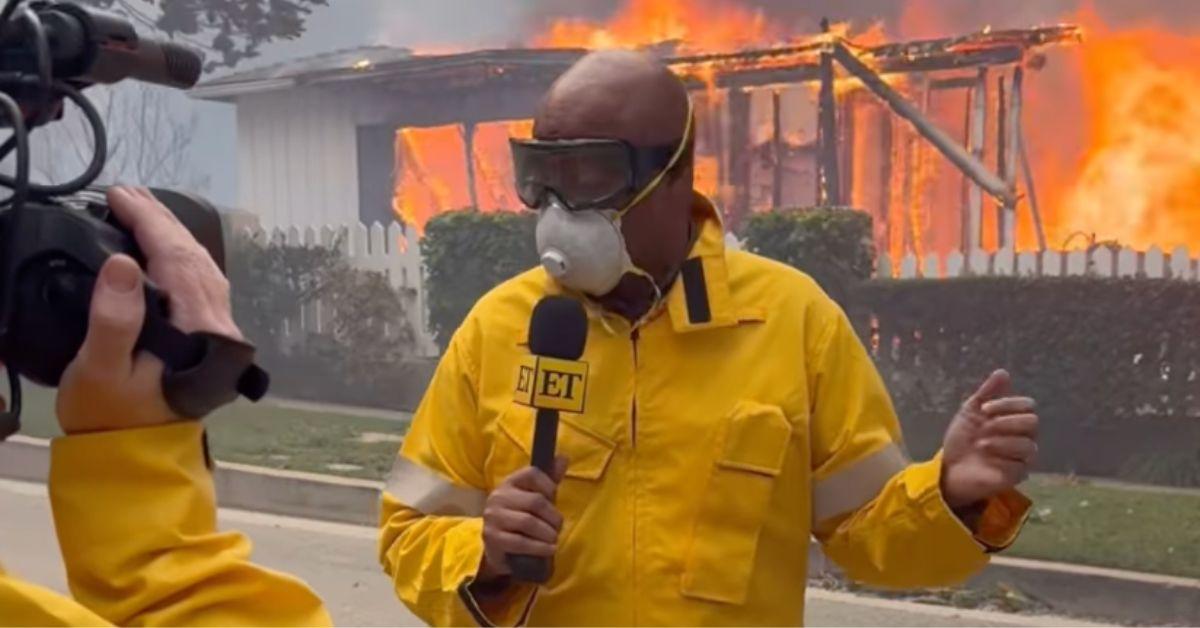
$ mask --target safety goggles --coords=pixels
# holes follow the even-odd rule
[[[681,143],[649,147],[635,146],[623,140],[607,139],[537,140],[511,139],[511,145],[518,196],[528,208],[539,208],[548,193],[553,193],[570,210],[621,209],[626,207],[660,175],[670,167]]]

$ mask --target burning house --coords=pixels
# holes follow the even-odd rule
[[[877,32],[849,39],[842,25],[827,26],[826,33],[771,48],[702,54],[671,40],[649,48],[688,81],[698,106],[697,186],[723,206],[731,230],[740,227],[749,213],[777,207],[847,206],[873,214],[879,250],[897,254],[1013,246],[1018,209],[1038,224],[1032,178],[1022,178],[1021,105],[1024,68],[1040,68],[1046,46],[1079,40],[1080,30],[1071,26],[981,32],[950,38],[886,44]],[[482,211],[517,211],[507,138],[530,133],[532,113],[539,98],[559,74],[587,51],[580,48],[501,49],[428,56],[402,49],[375,47],[330,54],[215,79],[194,90],[195,97],[235,103],[238,116],[240,205],[257,213],[265,226],[282,228],[401,221],[409,234],[420,234],[427,220],[438,212],[472,207]]]

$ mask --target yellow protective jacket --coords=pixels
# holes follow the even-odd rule
[[[61,626],[65,625],[256,626],[329,626],[332,621],[318,597],[301,581],[250,563],[250,542],[241,534],[217,532],[214,488],[205,458],[202,426],[195,421],[148,428],[63,437],[52,442],[49,487],[57,533],[73,600],[19,581],[0,570],[0,625]]]
[[[512,402],[532,309],[541,297],[559,290],[540,268],[499,286],[479,302],[452,339],[406,437],[383,496],[380,555],[399,597],[420,617],[436,625],[491,623],[647,625],[793,625],[802,623],[810,535],[853,579],[894,588],[946,585],[962,581],[986,564],[988,551],[1008,546],[1020,528],[1029,503],[1015,491],[990,501],[975,535],[947,508],[939,489],[941,458],[909,465],[903,450],[898,422],[881,378],[843,313],[807,275],[743,251],[725,251],[722,226],[712,205],[698,197],[695,212],[702,232],[668,297],[665,312],[635,332],[621,319],[592,314],[583,361],[590,366],[584,414],[562,414],[557,449],[571,460],[556,501],[565,518],[551,581],[541,589],[517,588],[498,599],[476,599],[469,588],[483,557],[481,509],[487,493],[529,461],[535,411]]]

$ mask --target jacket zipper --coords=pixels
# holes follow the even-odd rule
[[[637,440],[637,405],[636,392],[637,384],[636,382],[638,362],[638,344],[640,336],[640,330],[634,329],[631,333],[632,352],[633,356],[634,374],[634,387],[631,405],[631,445],[636,448]]]
[[[641,330],[634,328],[631,332],[630,336],[632,348],[633,368],[633,389],[631,397],[631,455],[633,515],[631,524],[632,534],[632,564],[631,582],[633,593],[632,616],[634,625],[638,624],[638,599],[637,532],[639,515],[638,508],[638,502],[639,480],[637,476],[637,422],[638,416],[637,395],[638,345]]]

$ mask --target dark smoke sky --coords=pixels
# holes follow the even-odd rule
[[[269,46],[260,58],[246,63],[245,68],[336,50],[375,44],[442,49],[512,46],[532,40],[552,19],[570,16],[604,21],[623,4],[623,0],[331,0],[328,7],[316,10],[309,21],[307,34],[299,40]],[[865,25],[883,19],[889,33],[897,37],[922,37],[943,35],[983,28],[1026,27],[1060,21],[1077,10],[1084,0],[726,0],[730,4],[761,8],[771,20],[782,22],[785,30],[799,34],[813,32],[821,16]],[[235,122],[232,106],[204,103],[198,105],[203,132],[194,147],[196,164],[212,178],[211,195],[220,203],[233,204],[236,198],[236,160],[229,158],[236,151]],[[1200,0],[1090,0],[1102,18],[1112,26],[1150,22],[1189,32],[1200,30]],[[915,3],[915,7],[904,20],[904,7]]]

